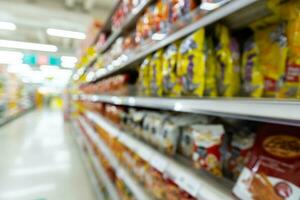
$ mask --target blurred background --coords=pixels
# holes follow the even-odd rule
[[[57,106],[61,106],[61,95],[66,84],[78,59],[84,50],[94,38],[102,24],[108,16],[112,8],[115,4],[117,0],[9,0],[0,0],[0,97],[1,113],[0,117],[9,116],[21,110],[29,108],[32,106],[34,99],[38,100],[38,105],[42,102]]]

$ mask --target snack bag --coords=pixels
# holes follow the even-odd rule
[[[178,61],[177,72],[182,88],[182,93],[185,95],[203,96],[204,92],[205,84],[205,65],[204,42],[204,37],[205,33],[203,27],[188,37],[181,43],[180,48],[180,53],[178,57]]]
[[[159,51],[155,52],[150,63],[150,80],[151,80],[150,84],[151,90],[151,94],[154,96],[162,96],[163,92],[163,76],[162,72],[163,58],[163,50],[157,50]]]
[[[253,38],[251,38],[245,43],[242,58],[242,74],[241,72],[243,83],[242,87],[243,93],[247,96],[254,97],[259,98],[257,97],[262,97],[264,89],[264,81],[262,71],[258,62],[258,57],[259,53],[258,48]]]
[[[193,146],[194,142],[191,129],[190,127],[186,127],[185,129],[184,127],[180,136],[180,140],[178,149],[179,153],[187,158],[192,159],[193,150]]]
[[[282,80],[279,84],[279,90],[276,97],[283,98],[287,98],[285,97],[293,98],[297,97],[297,92],[299,87],[300,79],[299,80],[300,72],[300,0],[289,1],[289,2],[282,5],[281,8],[282,17],[286,20],[286,32],[288,49],[286,66],[285,67],[285,73]]]
[[[200,117],[196,115],[192,115],[180,114],[181,115],[173,116],[169,116],[164,122],[159,135],[159,143],[160,149],[170,155],[174,155],[176,153],[179,140],[184,128],[188,126],[189,125],[201,122],[203,123],[207,123],[208,119],[209,118],[204,117]]]
[[[206,38],[205,48],[206,56],[205,76],[205,96],[211,97],[215,97],[217,96],[217,92],[216,73],[216,68],[217,64],[216,61],[216,57],[213,44],[213,41],[211,37],[207,37],[209,38]]]
[[[285,67],[287,55],[287,40],[285,34],[285,28],[284,24],[274,24],[276,25],[271,25],[264,28],[257,28],[255,31],[255,39],[257,46],[259,50],[259,64],[263,74],[264,80],[264,96],[271,97],[275,97],[279,89],[280,84],[284,78],[285,72]]]
[[[216,49],[217,68],[217,72],[218,92],[220,96],[231,97],[237,95],[240,89],[240,75],[239,56],[240,58],[238,44],[235,39],[230,36],[229,30],[225,25],[218,24],[215,31],[218,42]]]
[[[299,134],[300,130],[298,127],[290,127],[281,125],[267,124],[262,127],[258,133],[250,160],[247,165],[243,170],[236,183],[233,189],[234,195],[243,200],[255,200],[260,199],[269,200],[299,200],[300,196],[300,172],[299,168],[300,164],[300,138]]]
[[[170,0],[170,11],[169,20],[171,24],[177,21],[177,20],[182,18],[189,13],[195,8],[196,8],[196,0]]]
[[[217,176],[222,176],[221,149],[223,138],[225,131],[223,125],[192,125],[192,131],[194,143],[193,155],[193,159],[195,167],[200,169],[204,169],[208,171]]]
[[[177,70],[178,51],[179,49],[179,42],[176,42],[167,47],[164,54],[163,67],[163,91],[165,95],[174,97],[175,96],[179,96],[181,90],[180,88],[180,84],[178,83]]]
[[[155,3],[155,8],[153,16],[154,17],[153,22],[154,23],[153,32],[167,33],[169,30],[169,26],[170,24],[168,23],[169,17],[169,11],[170,11],[169,7],[168,0],[158,0],[156,4]]]
[[[256,134],[244,128],[239,131],[233,133],[231,142],[230,143],[230,157],[228,163],[228,169],[233,179],[236,180],[240,174],[243,168],[248,162],[250,158],[255,139]]]
[[[163,124],[168,117],[168,114],[162,113],[164,114],[156,113],[153,115],[152,116],[152,124],[150,126],[152,127],[150,128],[151,132],[150,143],[156,147],[159,147],[159,142],[160,142],[159,138],[161,131],[163,127]]]
[[[143,62],[140,68],[140,70],[139,77],[140,77],[139,81],[141,84],[141,91],[140,93],[145,95],[148,96],[151,94],[150,81],[151,81],[150,70],[150,66],[151,56],[148,56]]]

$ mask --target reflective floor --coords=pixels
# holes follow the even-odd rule
[[[57,111],[44,110],[42,111],[32,111],[4,126],[0,128],[0,200],[95,200],[94,195],[89,181],[78,151],[76,144],[64,125],[61,112]]]

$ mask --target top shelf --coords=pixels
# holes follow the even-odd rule
[[[229,1],[224,1],[224,4],[217,8],[211,11],[201,9],[200,7],[191,13],[192,14],[173,28],[171,33],[163,36],[160,40],[154,40],[134,50],[133,49],[129,55],[122,55],[117,59],[102,70],[94,74],[93,77],[87,82],[94,82],[124,70],[128,69],[139,62],[148,55],[174,42],[179,39],[184,37],[203,27],[210,25],[222,19],[226,23],[232,28],[236,29],[244,26],[252,21],[253,21],[269,14],[269,10],[267,8],[265,0],[233,0]],[[112,44],[130,24],[135,23],[138,15],[133,13],[132,15],[128,17],[123,27],[111,35],[107,42],[99,52],[102,53],[109,48]],[[147,1],[147,3],[142,4],[139,10],[141,12],[152,1]],[[233,16],[240,15],[243,16],[238,18]]]

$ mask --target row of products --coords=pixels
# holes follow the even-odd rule
[[[117,38],[113,45],[103,54],[101,59],[104,61],[99,65],[104,66],[108,65],[123,54],[130,55],[130,52],[137,48],[140,45],[147,41],[151,41],[155,33],[166,33],[170,31],[170,27],[179,19],[182,19],[193,10],[196,6],[200,4],[197,0],[157,0],[151,5],[147,8],[143,15],[139,17],[135,29],[130,31],[123,35]],[[121,27],[122,24],[132,9],[136,8],[142,1],[136,1],[130,0],[128,1],[122,1],[120,6],[115,14],[112,19],[113,23],[113,29],[117,29]],[[104,38],[103,36],[100,38]]]
[[[161,200],[194,200],[194,198],[186,192],[184,191],[165,174],[160,172],[154,168],[148,163],[142,159],[135,153],[131,151],[127,148],[115,138],[111,137],[107,132],[97,125],[94,126],[102,140],[106,143],[118,159],[120,163],[128,169],[139,181],[156,199]],[[131,194],[127,192],[126,194]]]
[[[171,113],[121,108],[116,106],[105,104],[101,114],[110,119],[117,125],[136,137],[147,142],[163,152],[171,156],[175,154],[180,154],[193,161],[195,168],[206,170],[217,176],[223,176],[237,181],[233,190],[234,195],[243,200],[272,199],[299,200],[300,194],[300,167],[300,145],[299,128],[272,124],[255,124],[248,122],[237,121],[225,119],[219,119],[195,115]]]
[[[145,0],[121,0],[120,3],[120,4],[114,13],[112,17],[112,30],[114,31],[120,28],[126,19],[127,16],[137,7],[138,7],[141,2]]]
[[[103,93],[117,95],[128,95],[133,93],[135,88],[133,84],[136,80],[137,76],[133,74],[120,74],[122,75],[118,75],[96,82],[98,83],[93,84],[81,85],[79,88],[81,91],[87,94]]]
[[[202,28],[184,39],[176,42],[163,49],[159,50],[145,59],[140,68],[140,82],[142,86],[141,93],[145,95],[160,96],[208,96],[212,97],[221,96],[229,97],[236,96],[291,98],[300,97],[300,57],[299,46],[300,8],[296,9],[290,4],[280,7],[283,12],[292,12],[290,17],[271,23],[256,22],[253,26],[254,35],[250,37],[248,41],[243,44],[243,52],[240,54],[239,44],[225,25],[218,24],[211,35],[211,30]]]
[[[191,35],[170,45],[163,49],[159,50],[145,59],[139,70],[140,77],[139,84],[141,94],[155,96],[207,96],[211,97],[222,96],[229,97],[236,96],[261,97],[294,98],[300,97],[300,54],[299,49],[300,45],[299,40],[300,15],[299,0],[290,0],[273,9],[275,14],[256,22],[251,25],[252,35],[241,42],[237,40],[226,26],[219,24],[214,27],[214,30],[201,28]],[[115,44],[118,48],[119,53],[108,61],[109,64],[127,48],[118,44],[124,44],[117,40]],[[128,41],[133,41],[132,36],[131,37]]]
[[[93,148],[95,151],[97,158],[101,164],[101,165],[104,169],[110,180],[114,185],[117,190],[120,199],[123,200],[136,200],[133,194],[126,184],[125,185],[124,181],[117,176],[117,173],[110,163],[106,158],[101,151],[93,141],[89,141],[93,146]],[[85,136],[83,137],[88,137],[88,135],[83,127],[79,121],[77,121],[78,124],[82,132]],[[106,189],[104,193],[104,194],[107,199],[109,199],[109,192],[108,194]],[[100,179],[103,179],[103,177],[100,177]],[[91,122],[90,125],[92,125]]]

